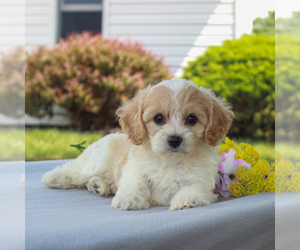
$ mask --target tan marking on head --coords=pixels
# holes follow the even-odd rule
[[[201,91],[200,91],[198,87],[194,86],[188,86],[178,93],[177,98],[180,106],[179,110],[183,117],[183,118],[187,118],[188,116],[192,114],[196,116],[197,117],[199,122],[203,125],[205,125],[207,121],[207,109],[211,104],[210,98],[205,94]]]
[[[220,140],[224,139],[228,131],[231,126],[234,116],[234,114],[229,105],[228,105],[221,99],[215,96],[215,94],[210,90],[202,88],[203,89],[199,88],[210,97],[212,104],[208,111],[207,116],[208,114],[208,120],[207,125],[205,131],[205,137],[208,142],[211,146],[216,146]]]
[[[170,107],[171,107],[173,103],[172,96],[172,91],[166,87],[164,86],[157,86],[153,88],[150,91],[144,101],[143,107],[144,111],[143,118],[144,122],[146,123],[152,120],[156,115],[161,114],[166,118],[168,117],[170,111]]]
[[[124,133],[126,134],[133,144],[138,145],[142,144],[142,143],[146,137],[147,133],[142,117],[143,115],[143,107],[144,101],[151,87],[149,87],[143,90],[142,90],[130,101],[120,107],[116,112],[117,117],[119,118],[119,122],[122,128]]]
[[[180,91],[177,96],[178,100],[180,103],[180,111],[182,115],[186,117],[190,114],[195,115],[200,123],[205,126],[205,130],[204,134],[207,141],[211,146],[216,146],[220,140],[222,140],[226,135],[231,125],[234,115],[229,106],[224,103],[222,99],[216,97],[212,90],[206,89],[202,87],[199,88],[195,86],[188,86]]]

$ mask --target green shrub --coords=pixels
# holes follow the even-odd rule
[[[73,34],[65,40],[61,40],[60,43],[52,48],[40,47],[29,56],[26,61],[27,66],[25,75],[26,77],[26,113],[38,117],[52,114],[53,104],[55,103],[62,107],[66,108],[71,114],[74,125],[83,130],[93,127],[97,128],[116,125],[115,115],[115,111],[121,103],[131,98],[139,89],[143,88],[149,84],[155,84],[170,77],[168,69],[162,62],[162,58],[157,58],[150,52],[145,50],[141,44],[129,42],[123,42],[117,39],[105,39],[98,35],[93,35],[87,32],[80,34]]]
[[[13,117],[18,117],[24,115],[24,110],[25,96],[24,89],[25,83],[24,79],[25,65],[25,52],[24,47],[17,47],[17,48],[5,54],[3,54],[0,63],[0,113]]]
[[[289,36],[300,36],[300,31],[299,27],[300,23],[300,12],[299,10],[297,11],[292,11],[292,15],[290,17],[286,18],[280,17],[276,19],[275,24],[276,34],[285,34]]]
[[[300,74],[300,37],[295,37],[283,35],[278,35],[276,38],[276,139],[280,140],[285,139],[293,141],[299,141],[300,139]]]
[[[253,21],[253,26],[252,33],[257,34],[263,34],[271,36],[274,36],[275,34],[275,9],[274,11],[270,11],[268,12],[268,16],[264,18],[258,17]]]
[[[192,79],[197,86],[202,85],[209,88],[213,88],[217,95],[222,96],[227,102],[231,104],[236,116],[234,123],[229,133],[230,136],[248,137],[272,140],[274,139],[275,113],[275,45],[275,41],[274,37],[261,35],[244,35],[242,38],[238,39],[224,41],[222,46],[212,46],[202,55],[198,57],[185,68],[183,78]]]

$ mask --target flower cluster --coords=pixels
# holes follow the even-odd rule
[[[236,154],[236,150],[232,148],[226,153],[224,152],[222,155],[222,160],[219,166],[219,171],[216,178],[216,187],[215,191],[216,193],[220,193],[223,197],[229,197],[231,194],[231,184],[237,181],[237,179],[235,176],[235,171],[238,167],[242,166],[243,167],[249,168],[252,166],[246,162],[242,159],[237,159],[235,158]]]
[[[272,164],[261,158],[260,154],[250,145],[245,143],[240,143],[238,148],[235,143],[228,138],[226,138],[225,143],[221,147],[222,158],[219,167],[219,171],[216,180],[216,184],[215,193],[219,193],[224,197],[249,195],[261,192],[275,192],[275,163]]]
[[[267,160],[260,160],[249,168],[242,166],[237,168],[235,172],[236,178],[238,180],[230,185],[230,190],[233,196],[242,196],[249,195],[261,192],[275,192],[275,175],[273,171],[274,167],[274,164],[270,164]]]
[[[276,165],[275,172],[275,179],[276,183],[275,190],[276,193],[287,192],[300,192],[300,164],[295,164],[288,160],[284,159],[280,153],[276,151],[275,160],[275,167]]]

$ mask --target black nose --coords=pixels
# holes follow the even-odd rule
[[[168,140],[168,144],[174,148],[178,147],[181,143],[182,142],[182,138],[179,136],[169,136]]]

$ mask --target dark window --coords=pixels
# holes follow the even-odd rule
[[[60,7],[61,12],[60,13],[60,20],[59,37],[63,37],[63,38],[67,37],[70,33],[80,33],[83,31],[91,31],[97,33],[101,33],[102,21],[102,0],[62,0]]]
[[[102,13],[100,12],[94,12],[90,13],[86,12],[62,12],[62,22],[61,33],[61,37],[65,37],[72,32],[79,33],[83,31],[88,31],[101,32],[101,27]]]
[[[65,0],[64,3],[65,4],[102,4],[102,0]]]

